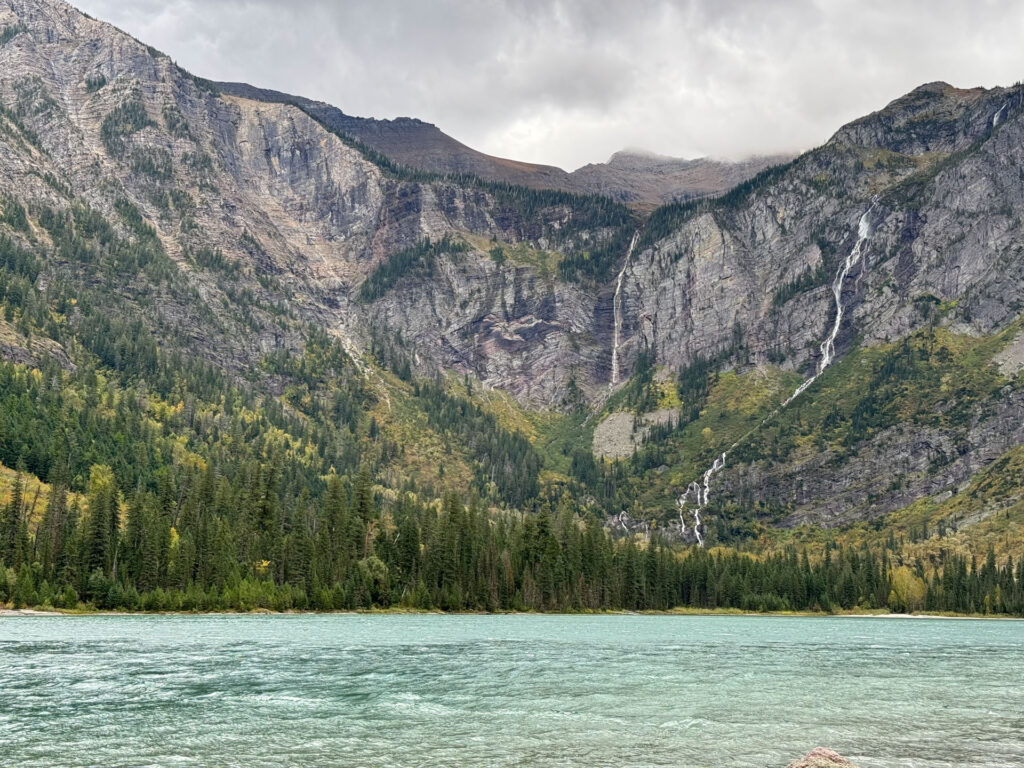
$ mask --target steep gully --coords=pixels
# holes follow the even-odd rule
[[[835,318],[830,331],[820,346],[821,355],[814,374],[802,383],[787,399],[756,426],[737,440],[716,458],[713,463],[704,473],[700,482],[692,482],[676,501],[682,533],[686,530],[683,513],[690,503],[693,507],[693,529],[698,545],[703,547],[704,539],[701,530],[703,523],[701,514],[705,509],[709,501],[711,482],[714,476],[725,467],[727,455],[752,434],[771,420],[812,385],[827,367],[835,360],[835,341],[839,333],[845,310],[842,300],[844,282],[850,271],[863,258],[863,248],[872,231],[870,217],[877,203],[877,198],[860,218],[858,226],[858,238],[835,276],[832,287],[836,310]]]

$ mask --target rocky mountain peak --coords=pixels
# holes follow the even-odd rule
[[[612,154],[605,165],[613,167],[635,168],[646,164],[653,166],[668,164],[676,165],[695,162],[684,158],[677,158],[660,154],[639,148],[626,148]]]
[[[850,123],[842,128],[830,139],[829,144],[846,145],[875,148],[908,155],[957,152],[965,150],[990,133],[1001,109],[1020,108],[1024,95],[1020,86],[988,89],[980,88],[960,89],[943,82],[933,82],[921,86],[891,102],[882,109]]]

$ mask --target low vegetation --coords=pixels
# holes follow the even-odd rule
[[[426,278],[434,274],[437,258],[442,255],[452,255],[465,252],[469,249],[468,245],[445,236],[439,241],[435,243],[428,238],[413,246],[395,253],[379,264],[364,281],[359,292],[360,299],[365,302],[373,301],[382,297],[404,279]]]

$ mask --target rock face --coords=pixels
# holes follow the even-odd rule
[[[593,321],[589,297],[576,286],[555,281],[531,269],[508,263],[499,266],[490,259],[462,255],[441,258],[436,277],[427,284],[407,279],[373,305],[374,320],[382,330],[400,329],[404,340],[418,357],[439,361],[444,368],[475,375],[489,386],[506,389],[525,401],[545,407],[557,407],[564,395],[567,376],[575,367],[590,368],[598,366],[601,350],[582,347],[573,340],[592,331]]]
[[[790,763],[786,768],[857,768],[854,764],[847,760],[837,753],[830,749],[819,747],[813,750],[801,758]]]
[[[309,323],[335,334],[357,358],[377,337],[399,344],[422,375],[451,371],[508,391],[526,408],[561,408],[571,378],[594,408],[609,396],[611,346],[620,313],[618,360],[624,381],[641,353],[648,350],[663,369],[680,369],[703,357],[723,369],[772,364],[807,376],[819,361],[819,345],[836,318],[831,279],[857,240],[858,222],[868,209],[869,235],[839,294],[846,310],[835,344],[840,359],[855,346],[895,340],[932,323],[977,336],[1006,328],[1024,309],[1024,87],[962,90],[934,82],[841,129],[825,145],[753,177],[719,198],[666,205],[641,220],[610,200],[518,189],[486,180],[614,193],[644,180],[688,178],[712,191],[754,172],[761,160],[738,170],[712,164],[618,155],[608,164],[573,174],[481,156],[418,120],[361,121],[326,105],[241,86],[213,85],[183,72],[170,58],[57,0],[0,0],[0,205],[71,212],[88,205],[127,232],[151,231],[189,283],[180,295],[141,273],[123,275],[109,288],[138,303],[139,319],[240,377],[277,351],[298,349]],[[1008,446],[1024,441],[1024,403],[1015,392],[961,436],[899,425],[840,462],[824,454],[802,463],[731,464],[715,479],[729,495],[797,506],[789,522],[838,523],[880,514],[964,480]],[[426,239],[454,244],[420,267],[393,271],[384,290],[360,296],[365,280]],[[484,180],[403,171],[352,139],[428,170],[476,174]],[[896,465],[908,480],[880,495],[861,481]],[[568,259],[602,261],[585,279],[568,280],[559,265]],[[37,348],[8,333],[3,348],[14,359],[32,360]],[[66,254],[55,254],[39,285],[75,267]],[[29,229],[21,236],[45,243],[46,233]],[[660,181],[637,195],[664,195]],[[638,244],[625,264],[632,233]]]
[[[879,432],[853,456],[840,462],[831,448],[809,457],[771,468],[763,463],[739,466],[724,479],[728,494],[748,496],[756,490],[759,497],[772,499],[795,510],[784,520],[787,525],[811,524],[837,526],[875,517],[909,505],[919,498],[937,496],[967,484],[971,477],[1014,446],[1024,442],[1024,393],[1008,391],[984,417],[973,421],[965,434],[954,435],[935,429],[903,425]],[[879,478],[889,483],[899,478],[898,485],[879,495]]]
[[[622,287],[628,321],[620,354],[629,361],[648,344],[662,363],[680,368],[699,356],[737,359],[731,347],[751,361],[778,362],[806,376],[815,370],[821,342],[836,317],[830,281],[856,241],[859,218],[869,209],[870,234],[841,291],[845,312],[835,348],[840,358],[856,344],[867,345],[896,340],[933,321],[963,334],[992,334],[1013,321],[1024,306],[1019,294],[1024,274],[1024,233],[1018,213],[1024,202],[1021,108],[1024,95],[1021,88],[962,91],[943,84],[930,84],[838,132],[828,144],[797,159],[784,170],[764,175],[716,204],[677,207],[665,238],[648,238],[630,261]],[[797,509],[786,522],[833,525],[885,514],[924,496],[963,484],[973,473],[1019,441],[1024,404],[1010,396],[978,415],[965,436],[901,427],[878,436],[851,456],[836,460],[826,452],[805,463],[730,465],[716,478],[722,498],[764,499]],[[882,490],[869,484],[899,473],[903,486]]]
[[[745,344],[756,356],[782,355],[802,370],[807,370],[834,315],[828,282],[856,240],[858,221],[877,195],[863,260],[850,272],[847,301],[854,308],[838,340],[842,352],[859,332],[862,343],[895,339],[923,323],[914,300],[929,296],[939,302],[959,301],[958,319],[975,332],[987,333],[1008,323],[1024,305],[1014,293],[1024,274],[1024,262],[1016,256],[1024,238],[1015,213],[1024,202],[1019,174],[1022,161],[1020,111],[1022,88],[966,91],[931,84],[890,105],[883,112],[840,130],[827,145],[798,158],[782,172],[765,179],[750,193],[703,211],[700,204],[680,213],[678,226],[633,257],[624,284],[634,339],[648,333],[665,363],[681,365],[697,354],[709,355],[726,345],[736,325],[742,329]],[[901,137],[903,125],[925,125],[948,114],[963,133],[947,134],[945,122],[932,143],[922,144],[876,135],[881,118]],[[779,302],[779,291],[789,282],[823,265],[825,278]],[[994,129],[990,122],[1006,103],[1006,119]],[[902,149],[929,148],[920,154],[898,154],[887,145]]]
[[[29,205],[65,207],[82,202],[117,222],[119,206],[129,205],[153,226],[169,255],[187,272],[207,309],[219,317],[224,334],[214,339],[209,325],[188,317],[191,307],[162,305],[163,321],[179,325],[210,358],[240,373],[274,350],[299,344],[292,318],[321,325],[357,349],[366,345],[371,331],[402,332],[423,371],[450,369],[474,375],[535,405],[556,405],[571,369],[597,367],[599,351],[569,341],[593,333],[593,301],[576,286],[516,263],[497,264],[485,250],[471,249],[455,259],[445,258],[430,280],[399,280],[395,291],[370,306],[355,297],[361,282],[391,255],[429,238],[476,236],[482,243],[533,243],[566,253],[608,237],[608,228],[575,225],[576,209],[557,200],[528,212],[488,189],[440,180],[425,182],[391,174],[294,105],[223,95],[132,38],[55,0],[3,0],[0,4],[0,28],[14,31],[0,49],[0,100],[32,139],[0,146],[0,191]],[[222,275],[196,264],[196,253],[221,253]],[[251,321],[238,324],[237,296],[249,296]]]

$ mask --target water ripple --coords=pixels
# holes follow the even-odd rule
[[[896,766],[1010,766],[1024,763],[1024,623],[725,617],[393,616],[305,616],[17,617],[0,619],[0,763],[23,766],[534,766],[540,768],[591,766],[777,766],[819,744],[829,744],[868,768]]]

